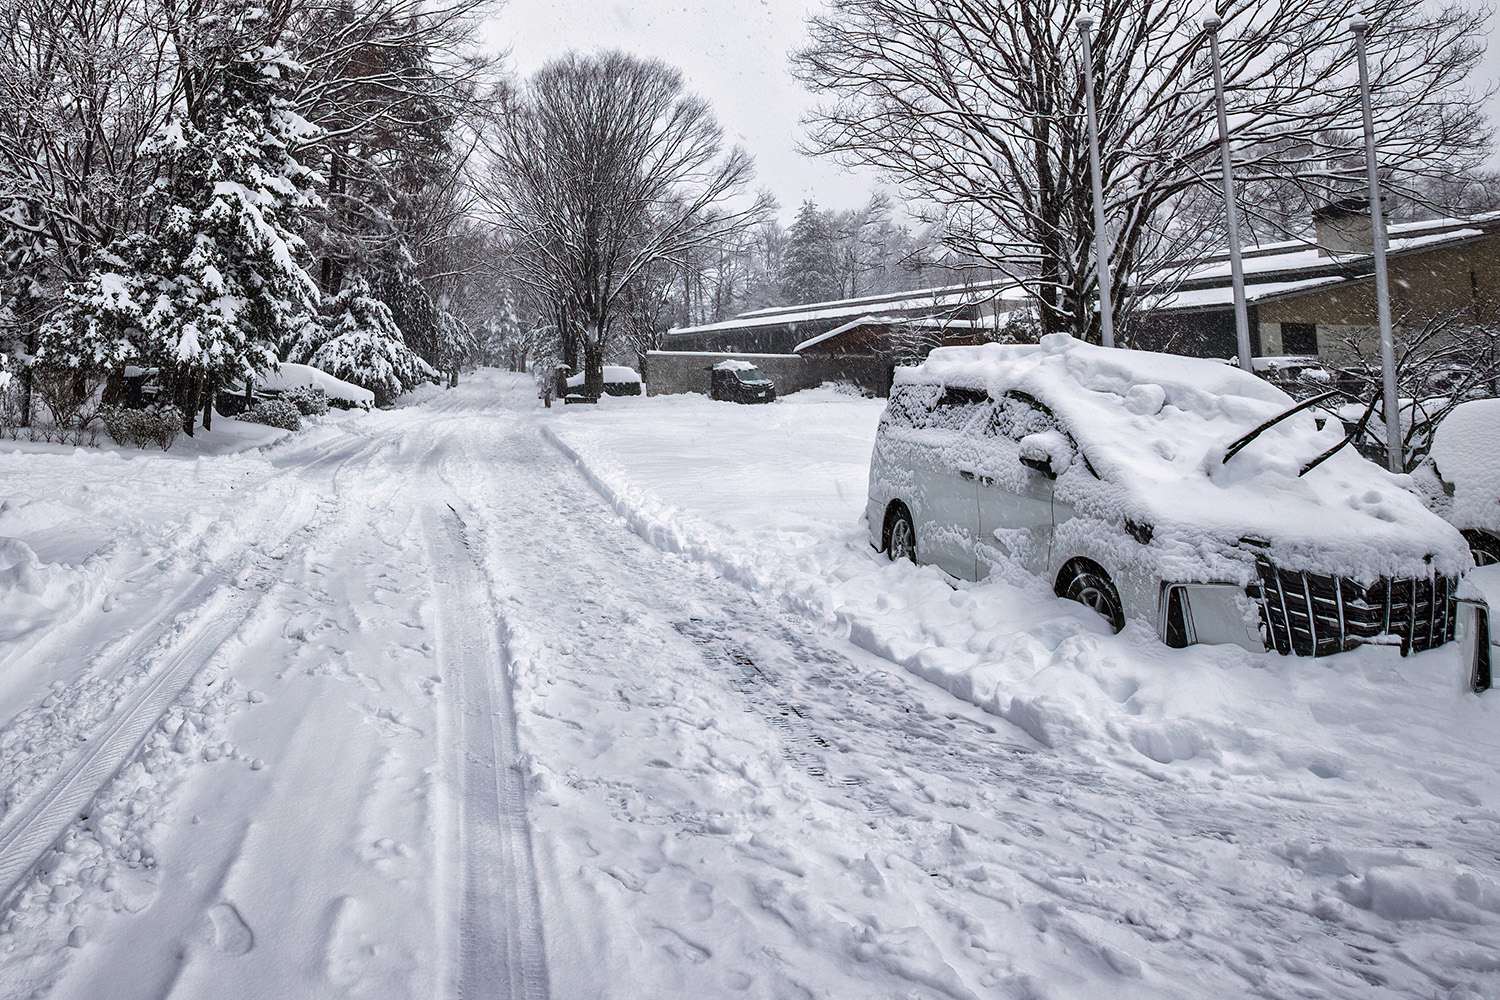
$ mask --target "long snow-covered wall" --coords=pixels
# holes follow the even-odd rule
[[[848,382],[882,395],[888,394],[892,370],[884,361],[868,356],[826,356],[787,354],[763,354],[724,352],[680,352],[652,351],[647,353],[644,375],[647,395],[709,392],[710,370],[724,360],[741,359],[752,363],[775,382],[779,394],[783,395],[830,382]]]

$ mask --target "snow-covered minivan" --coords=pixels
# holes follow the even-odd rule
[[[1500,563],[1500,399],[1492,398],[1461,402],[1444,418],[1433,433],[1430,452],[1412,475],[1430,508],[1462,532],[1478,565],[1485,566]]]
[[[892,557],[933,564],[959,579],[975,581],[1021,569],[1041,578],[1059,595],[1092,606],[1118,631],[1130,618],[1144,622],[1172,647],[1204,642],[1322,656],[1372,642],[1420,652],[1455,638],[1459,578],[1474,564],[1459,532],[1426,509],[1402,481],[1345,447],[1343,427],[1257,377],[1214,361],[1088,345],[1065,335],[1051,335],[1037,345],[937,348],[921,366],[899,369],[873,448],[867,517],[873,544]]]

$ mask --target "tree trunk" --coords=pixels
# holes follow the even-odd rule
[[[596,326],[590,333],[585,346],[584,369],[584,394],[596,399],[603,395],[602,352],[602,332]]]
[[[183,431],[190,437],[194,437],[199,409],[201,377],[194,375],[178,374],[173,377],[171,398],[183,415]]]
[[[33,372],[37,335],[35,329],[29,329],[25,339],[27,358],[21,369],[21,402],[20,425],[24,427],[31,427],[32,421],[34,379]]]
[[[204,430],[211,430],[212,426],[212,420],[215,392],[215,387],[211,382],[207,387],[204,397],[202,411],[202,425]]]

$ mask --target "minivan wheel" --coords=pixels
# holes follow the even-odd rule
[[[1462,533],[1470,548],[1476,565],[1482,567],[1500,563],[1500,538],[1480,530],[1467,530]]]
[[[1097,568],[1087,566],[1076,569],[1068,579],[1066,584],[1059,589],[1059,595],[1066,599],[1076,601],[1094,610],[1107,620],[1114,632],[1118,632],[1124,627],[1125,619],[1122,603],[1117,591],[1107,575]]]
[[[915,530],[909,513],[903,508],[897,507],[890,516],[887,531],[886,553],[891,561],[898,561],[904,559],[915,562]]]

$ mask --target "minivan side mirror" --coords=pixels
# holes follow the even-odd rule
[[[1052,481],[1057,478],[1057,473],[1053,468],[1050,456],[1030,454],[1022,454],[1020,458],[1021,464],[1041,474]]]

